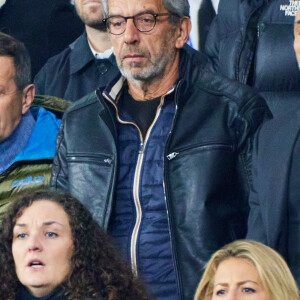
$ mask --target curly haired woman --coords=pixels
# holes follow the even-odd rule
[[[118,254],[108,236],[93,219],[88,210],[74,197],[63,193],[48,191],[37,191],[26,193],[14,200],[2,223],[2,232],[0,232],[0,300],[6,300],[45,299],[49,300],[82,299],[99,299],[116,300],[128,299],[133,300],[146,299],[144,288],[132,275],[131,270]]]

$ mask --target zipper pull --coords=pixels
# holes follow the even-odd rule
[[[142,142],[140,143],[139,154],[142,154],[144,151],[144,143]]]
[[[106,158],[108,159],[104,159],[104,162],[110,165],[111,165],[112,161],[112,159]]]
[[[168,155],[167,154],[167,159],[170,160],[174,159],[179,153],[178,152],[174,152],[172,153]]]

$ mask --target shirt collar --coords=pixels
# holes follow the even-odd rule
[[[94,49],[89,41],[88,42],[89,46],[91,51],[92,52],[94,57],[97,59],[107,59],[113,52],[113,47],[104,51],[105,52],[98,52]]]

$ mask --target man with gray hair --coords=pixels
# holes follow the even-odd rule
[[[51,187],[68,190],[77,197],[90,209],[98,223],[112,235],[123,254],[131,263],[132,269],[146,284],[150,295],[157,299],[192,299],[204,265],[213,252],[234,239],[245,237],[248,208],[247,200],[250,172],[251,155],[250,151],[253,135],[268,111],[263,100],[246,87],[205,71],[206,57],[185,44],[190,31],[189,6],[188,0],[109,0],[103,2],[107,12],[105,22],[111,36],[114,52],[121,74],[107,85],[77,102],[66,113],[58,135],[57,148],[51,181]]]

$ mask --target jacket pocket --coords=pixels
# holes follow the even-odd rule
[[[115,172],[115,163],[112,156],[99,153],[68,153],[66,158],[68,166],[68,188],[69,192],[81,201],[89,210],[92,214],[94,218],[101,226],[105,226],[105,220],[108,208],[110,210],[110,202]]]
[[[167,155],[167,159],[169,160],[173,160],[174,159],[178,156],[179,157],[183,155],[194,154],[192,153],[203,151],[220,151],[218,150],[233,152],[234,148],[232,144],[228,143],[212,143],[210,144],[205,144],[193,145],[188,147],[180,148],[177,150]]]
[[[67,162],[70,163],[95,163],[108,166],[112,165],[113,161],[112,155],[111,157],[110,155],[87,153],[68,153],[67,156]]]

